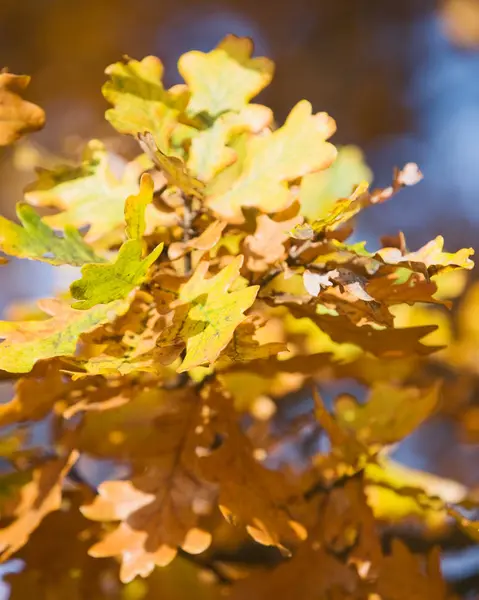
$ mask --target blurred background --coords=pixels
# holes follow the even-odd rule
[[[410,249],[415,249],[438,234],[444,235],[449,251],[470,245],[479,249],[479,21],[478,0],[304,0],[265,2],[251,0],[0,0],[0,67],[32,75],[28,98],[47,110],[47,127],[28,141],[58,156],[74,157],[81,143],[93,137],[113,138],[115,133],[103,117],[106,104],[101,94],[105,67],[126,54],[137,59],[149,54],[160,56],[166,66],[166,85],[177,83],[176,61],[181,54],[192,49],[209,50],[228,33],[253,37],[257,54],[271,57],[277,66],[275,78],[260,100],[272,107],[280,123],[298,99],[308,98],[316,111],[328,111],[339,124],[334,143],[360,145],[374,176],[374,186],[389,185],[393,167],[416,161],[426,177],[421,184],[402,192],[398,198],[361,215],[357,236],[377,245],[379,235],[405,231]],[[471,463],[479,464],[478,446],[459,444],[449,423],[438,420],[429,431],[421,431],[402,449],[402,460],[477,487],[479,483],[479,469],[469,469]],[[57,284],[50,266],[14,261],[1,271],[0,310],[13,300],[48,296]],[[0,213],[11,217],[25,185],[34,178],[31,170],[12,170],[14,149],[0,150]],[[452,557],[443,564],[450,579],[479,573],[478,552]]]

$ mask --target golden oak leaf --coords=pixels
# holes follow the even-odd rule
[[[32,480],[22,487],[20,499],[14,512],[15,520],[5,528],[0,531],[0,560],[5,561],[26,544],[31,533],[36,529],[47,514],[59,509],[62,501],[62,487],[63,479],[76,461],[78,456],[77,452],[71,452],[60,458],[51,459],[33,471]]]
[[[225,394],[218,386],[210,386],[203,392],[204,404],[201,414],[202,422],[197,430],[202,446],[199,468],[203,476],[219,486],[219,502],[221,511],[228,521],[244,523],[248,532],[258,543],[269,546],[276,546],[288,554],[289,550],[284,544],[295,544],[307,537],[307,531],[292,515],[294,504],[299,501],[298,494],[280,472],[270,470],[261,465],[254,456],[253,447],[239,425],[238,418],[230,396]],[[289,505],[289,510],[285,510],[285,505]]]
[[[208,206],[223,219],[233,223],[243,223],[242,207],[254,207],[266,213],[280,212],[288,206],[291,196],[288,187],[288,183],[309,173],[327,168],[333,161],[336,155],[336,150],[333,145],[325,141],[335,130],[334,121],[325,113],[312,114],[311,104],[304,99],[294,107],[283,126],[270,134],[249,139],[245,151],[245,157],[239,162],[237,177],[227,188],[219,192],[213,187],[208,194],[207,201]]]
[[[53,409],[56,414],[62,414],[65,418],[69,418],[77,412],[91,410],[105,410],[113,406],[117,406],[128,401],[130,392],[128,388],[110,385],[106,380],[92,377],[87,381],[77,381],[66,377],[66,369],[62,363],[54,361],[36,365],[28,376],[22,377],[15,385],[15,396],[9,401],[0,405],[0,427],[11,425],[28,421],[38,421],[44,419]]]
[[[240,255],[213,277],[205,278],[209,267],[208,262],[201,262],[188,282],[181,287],[176,305],[172,326],[159,338],[158,345],[161,349],[174,346],[178,348],[177,356],[182,347],[186,346],[186,354],[177,372],[186,371],[196,366],[213,363],[230,341],[236,328],[245,318],[244,312],[252,305],[256,297],[259,287],[255,286],[244,287],[231,292],[231,287],[239,282],[239,271],[244,258]]]
[[[273,117],[271,110],[265,106],[253,104],[241,109],[239,113],[233,112],[227,112],[219,116],[209,128],[199,132],[192,140],[187,164],[190,171],[202,181],[207,182],[211,180],[222,170],[237,160],[237,153],[229,144],[232,137],[246,131],[253,133],[259,133],[271,125]]]
[[[159,58],[148,56],[141,60],[127,59],[125,63],[118,62],[108,66],[105,72],[111,79],[103,85],[102,92],[105,98],[114,107],[106,111],[105,117],[118,132],[126,134],[137,135],[150,131],[160,151],[168,154],[170,149],[170,139],[174,131],[179,125],[180,114],[184,112],[189,99],[189,93],[181,86],[166,91],[162,84],[163,66]]]
[[[415,272],[411,273],[409,270],[398,269],[391,273],[382,273],[381,269],[374,278],[368,281],[366,288],[368,294],[372,295],[375,300],[387,305],[392,305],[406,303],[411,305],[418,302],[425,303],[438,303],[450,307],[450,302],[441,299],[435,294],[439,291],[436,282],[427,279],[424,274]]]
[[[186,390],[159,397],[150,395],[142,403],[144,409],[140,416],[136,407],[133,413],[143,421],[144,429],[138,429],[138,450],[144,452],[147,448],[150,453],[149,461],[135,460],[135,473],[130,481],[106,481],[99,486],[98,494],[93,503],[82,508],[82,513],[90,519],[101,521],[119,521],[120,525],[89,550],[92,556],[122,556],[121,578],[125,583],[138,575],[145,577],[151,573],[155,565],[164,566],[173,560],[179,547],[193,554],[201,552],[207,548],[211,541],[211,535],[198,527],[202,506],[212,504],[211,488],[198,479],[195,429],[200,421],[201,403]],[[133,412],[126,406],[120,409],[124,416],[111,412],[121,432],[121,420]],[[100,416],[101,435],[106,436],[104,417],[108,418],[108,412]],[[149,439],[145,439],[145,431],[149,432]],[[134,433],[127,428],[124,434]],[[127,447],[131,440],[125,437]]]
[[[0,338],[6,339],[0,346],[0,369],[13,373],[26,373],[30,371],[37,361],[60,356],[74,356],[77,344],[81,335],[113,319],[126,308],[126,304],[120,301],[105,305],[99,306],[87,311],[78,311],[74,310],[64,303],[58,300],[50,299],[39,302],[40,309],[52,317],[42,320],[15,322],[0,321]]]
[[[426,598],[433,600],[444,600],[448,597],[446,584],[441,573],[439,548],[435,548],[425,556],[414,555],[400,540],[394,539],[391,546],[391,554],[383,558],[376,587],[379,596],[393,600],[422,600]]]
[[[68,226],[80,228],[89,224],[90,228],[85,237],[87,241],[95,241],[113,232],[124,223],[124,205],[127,197],[138,192],[138,180],[143,168],[139,159],[124,166],[121,177],[114,174],[110,166],[110,158],[101,142],[93,140],[87,146],[84,152],[81,166],[75,167],[64,165],[51,170],[38,170],[38,180],[27,188],[25,197],[28,202],[36,206],[48,206],[60,209],[58,213],[44,218],[45,222],[55,228],[64,228]]]
[[[428,325],[413,327],[377,329],[367,324],[359,327],[343,315],[333,316],[329,314],[319,314],[314,306],[303,306],[295,304],[288,304],[291,312],[297,318],[309,318],[325,333],[335,342],[341,344],[353,344],[379,357],[397,358],[415,355],[427,355],[439,349],[438,347],[424,345],[420,340],[438,328],[434,325]]]
[[[287,351],[287,344],[281,341],[273,341],[261,344],[255,336],[259,327],[255,321],[254,317],[249,317],[237,327],[231,340],[217,361],[216,368],[221,369],[226,368],[230,365],[237,365],[244,363],[266,359],[271,356],[275,356],[281,352]]]
[[[31,259],[58,265],[68,264],[78,266],[94,262],[101,262],[103,259],[95,254],[94,250],[86,243],[76,229],[68,225],[64,228],[64,238],[57,235],[41,218],[31,206],[19,203],[16,210],[21,226],[5,218],[0,215],[0,250],[12,256]]]
[[[196,197],[200,199],[204,196],[204,183],[189,173],[184,161],[180,158],[173,156],[168,156],[160,150],[153,136],[150,132],[143,132],[138,134],[138,138],[142,148],[151,158],[158,169],[162,171],[169,185],[178,187],[186,196]]]
[[[290,237],[288,232],[302,221],[302,217],[298,216],[285,220],[278,221],[266,215],[261,215],[257,217],[255,233],[245,237],[244,244],[246,261],[246,265],[249,270],[255,272],[261,272],[266,270],[269,266],[286,258],[288,249],[284,246]]]
[[[206,113],[212,117],[216,117],[227,111],[239,111],[264,88],[270,83],[275,65],[267,58],[251,58],[253,50],[253,42],[248,38],[240,38],[230,34],[213,50],[207,53],[192,51],[181,56],[178,62],[178,67],[191,92],[191,98],[188,105],[188,112],[193,115],[200,113]]]
[[[232,600],[241,600],[246,597],[252,600],[267,600],[271,598],[294,598],[300,600],[311,600],[311,598],[338,600],[367,600],[369,590],[373,590],[370,580],[364,581],[361,575],[363,566],[369,566],[369,570],[373,572],[381,559],[380,540],[374,527],[374,521],[370,510],[366,503],[361,479],[354,478],[347,481],[344,486],[336,488],[315,508],[316,514],[309,538],[301,544],[291,559],[284,561],[274,568],[258,570],[248,577],[233,585]]]
[[[25,75],[16,75],[6,72],[0,72],[0,146],[5,146],[11,144],[24,135],[42,129],[45,123],[45,113],[40,107],[32,103],[23,100],[22,95],[30,83],[30,77]]]
[[[426,389],[421,389],[414,387],[400,387],[387,383],[378,383],[372,387],[370,395],[366,403],[360,405],[357,400],[348,395],[339,395],[335,401],[334,409],[337,420],[342,427],[355,434],[362,443],[383,445],[396,443],[407,436],[432,414],[438,404],[439,398],[440,386],[436,385]]]

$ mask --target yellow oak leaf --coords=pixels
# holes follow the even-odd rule
[[[182,363],[178,369],[179,373],[197,366],[213,363],[230,341],[237,326],[245,320],[244,312],[253,304],[260,286],[249,286],[231,291],[232,286],[239,282],[239,271],[243,262],[243,256],[239,255],[232,262],[213,277],[205,278],[209,268],[209,262],[201,262],[190,279],[181,287],[176,305],[173,323],[158,340],[158,345],[161,349],[176,346],[179,350],[186,345],[186,352]]]
[[[303,99],[294,107],[283,126],[268,135],[254,137],[248,140],[245,149],[245,155],[238,169],[237,178],[226,189],[219,192],[212,187],[208,193],[207,202],[208,206],[223,219],[233,223],[243,223],[242,207],[254,207],[266,213],[280,212],[288,206],[291,196],[288,183],[309,173],[327,168],[336,157],[336,148],[325,140],[331,136],[335,129],[334,121],[325,113],[312,114],[311,104]]]
[[[400,387],[384,382],[373,385],[367,403],[361,404],[353,397],[349,395],[341,395],[336,398],[334,406],[336,418],[342,427],[354,433],[362,443],[383,445],[396,443],[411,433],[426,419],[430,416],[438,404],[439,398],[440,386],[436,385],[425,389],[414,387]]]
[[[105,98],[114,107],[106,111],[105,117],[119,133],[135,135],[148,131],[152,134],[157,145],[162,152],[169,154],[171,134],[178,125],[179,115],[185,111],[189,98],[189,93],[182,85],[166,91],[162,83],[163,65],[159,59],[153,56],[148,56],[141,60],[127,59],[126,63],[118,62],[107,67],[105,73],[110,76],[110,80],[104,84],[102,91]]]
[[[89,142],[84,152],[80,167],[63,165],[51,170],[38,170],[38,180],[27,188],[25,198],[30,204],[57,208],[61,212],[45,217],[44,221],[53,227],[62,229],[68,226],[79,228],[89,225],[90,227],[85,237],[86,241],[93,242],[113,232],[124,223],[124,209],[125,199],[130,195],[137,193],[139,176],[144,169],[139,159],[123,166],[123,171],[120,177],[112,171],[108,154],[101,142],[94,140]]]
[[[174,156],[168,156],[160,150],[152,134],[148,132],[137,134],[142,148],[151,158],[155,164],[163,173],[169,185],[176,186],[187,196],[193,196],[201,199],[203,197],[205,184],[189,173],[187,168],[182,159]]]
[[[30,371],[37,361],[58,356],[70,356],[75,354],[78,341],[81,335],[107,322],[126,309],[126,304],[121,301],[96,307],[88,311],[76,311],[60,300],[48,299],[39,302],[40,309],[52,317],[42,320],[15,322],[0,321],[0,338],[6,339],[0,346],[0,369],[12,373],[26,373]]]
[[[229,111],[219,116],[209,128],[199,132],[192,140],[187,164],[190,171],[203,181],[207,182],[213,179],[217,173],[237,160],[237,152],[228,144],[233,136],[246,131],[253,133],[258,133],[271,125],[273,115],[270,109],[262,105],[252,104],[246,106],[238,113]]]
[[[0,146],[5,146],[11,144],[24,135],[42,129],[45,123],[45,113],[40,107],[32,103],[23,100],[22,95],[30,82],[30,77],[25,75],[17,75],[6,72],[0,72]]]
[[[103,259],[95,254],[94,250],[86,243],[75,228],[67,225],[64,230],[64,236],[60,238],[41,218],[31,206],[19,203],[16,210],[21,226],[0,215],[0,250],[12,256],[36,260],[56,265],[68,264],[78,266],[94,262],[101,262]]]
[[[206,113],[214,118],[229,110],[239,111],[254,97],[271,82],[274,69],[274,63],[265,57],[251,58],[253,50],[253,42],[248,38],[241,38],[230,34],[214,49],[207,53],[192,51],[181,56],[178,62],[178,68],[192,94],[188,106],[188,112],[193,115]]]
[[[474,248],[463,248],[454,253],[444,252],[444,237],[438,236],[417,251],[404,254],[397,248],[385,248],[378,250],[377,255],[388,264],[399,264],[403,263],[408,264],[422,263],[430,274],[433,275],[439,272],[443,273],[457,269],[466,269],[470,270],[474,267],[474,263],[470,258],[474,253]]]

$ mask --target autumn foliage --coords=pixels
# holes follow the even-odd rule
[[[79,164],[40,169],[17,208],[18,223],[0,216],[0,248],[6,256],[78,268],[71,288],[34,306],[10,308],[10,320],[0,321],[0,366],[2,379],[15,381],[14,397],[0,406],[1,452],[8,465],[0,479],[0,557],[24,559],[24,570],[8,577],[12,600],[27,598],[193,598],[272,599],[442,600],[455,597],[442,578],[439,560],[441,540],[456,529],[478,539],[479,527],[461,512],[474,501],[469,491],[458,484],[404,466],[392,458],[393,447],[458,396],[444,373],[473,372],[477,341],[468,325],[453,331],[444,310],[461,291],[464,270],[472,269],[471,248],[448,254],[441,236],[416,250],[408,249],[403,233],[385,239],[375,250],[351,239],[354,217],[423,178],[415,163],[395,170],[389,188],[369,189],[370,175],[358,150],[331,144],[336,122],[326,113],[314,113],[310,103],[301,99],[280,126],[269,108],[251,102],[271,81],[274,68],[270,59],[253,57],[251,40],[229,36],[212,52],[187,52],[177,64],[184,83],[167,89],[162,84],[163,64],[154,56],[109,65],[103,93],[110,106],[105,117],[118,132],[138,142],[136,156],[115,156],[98,140],[89,141]],[[0,74],[0,145],[43,126],[43,111],[20,97],[29,78]],[[422,541],[418,550],[403,533],[412,529]]]

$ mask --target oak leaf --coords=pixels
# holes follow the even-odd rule
[[[329,169],[320,172],[307,175],[301,180],[300,192],[301,214],[313,222],[321,218],[334,204],[338,198],[345,198],[350,194],[352,189],[363,181],[371,182],[372,174],[364,161],[364,156],[360,149],[354,146],[344,146],[338,148],[338,154],[336,159]]]
[[[287,555],[290,551],[289,546],[307,538],[307,532],[304,526],[294,518],[294,507],[299,508],[301,501],[297,492],[280,472],[270,470],[261,465],[254,456],[253,447],[241,429],[230,396],[224,393],[218,385],[207,387],[203,393],[204,405],[202,412],[202,431],[198,432],[205,452],[201,453],[199,469],[205,478],[218,485],[220,510],[228,521],[244,523],[248,532],[258,543],[269,546],[277,546]]]
[[[190,171],[202,181],[207,182],[211,180],[222,170],[237,160],[237,152],[228,144],[233,136],[245,132],[258,133],[270,126],[273,118],[271,110],[265,106],[253,104],[243,107],[239,113],[233,112],[227,112],[219,116],[209,128],[199,132],[192,140],[187,164]]]
[[[64,228],[64,237],[61,237],[54,232],[49,225],[45,223],[33,208],[26,204],[17,204],[17,215],[22,225],[19,225],[0,215],[0,250],[12,256],[31,259],[58,265],[68,264],[75,266],[81,266],[88,263],[101,262],[103,259],[95,254],[94,250],[86,243],[76,229],[68,225]]]
[[[251,285],[231,292],[231,287],[239,281],[239,270],[243,262],[241,254],[217,274],[207,280],[205,277],[209,268],[208,262],[201,262],[188,282],[181,287],[176,305],[173,324],[158,341],[159,348],[177,346],[179,350],[186,345],[186,354],[177,372],[186,371],[196,366],[213,363],[230,341],[236,328],[245,318],[244,312],[254,303],[259,287]]]
[[[336,155],[336,148],[325,140],[331,136],[335,129],[334,121],[325,113],[312,114],[311,104],[303,99],[292,109],[284,125],[269,135],[260,136],[250,139],[246,147],[246,153],[236,180],[223,192],[210,193],[207,202],[208,206],[223,219],[233,223],[243,223],[242,207],[254,207],[266,213],[280,212],[285,209],[290,201],[290,193],[288,183],[309,173],[327,168],[333,161]]]
[[[23,100],[22,95],[30,83],[30,77],[25,75],[17,75],[6,72],[0,72],[0,146],[5,146],[11,144],[24,135],[42,129],[45,123],[45,113],[40,107],[32,103]]]
[[[336,398],[334,405],[334,410],[336,418],[341,426],[355,434],[362,443],[383,445],[396,443],[408,435],[430,416],[438,404],[439,399],[440,385],[435,385],[430,388],[422,389],[411,387],[399,387],[386,383],[378,383],[372,387],[367,403],[360,404],[352,397],[348,395],[341,395]]]
[[[93,503],[82,508],[82,513],[90,519],[101,521],[120,521],[119,525],[90,549],[90,554],[95,557],[122,556],[121,579],[126,583],[138,575],[145,577],[157,566],[165,566],[173,560],[179,547],[192,554],[204,551],[211,543],[211,535],[200,529],[198,523],[201,511],[198,506],[211,503],[211,488],[198,479],[195,429],[200,422],[201,403],[187,392],[180,391],[175,394],[165,395],[158,403],[158,397],[154,396],[155,403],[142,403],[148,412],[142,414],[143,425],[151,434],[147,440],[139,431],[138,449],[144,451],[147,447],[151,453],[148,462],[137,460],[134,476],[128,481],[106,481],[99,486],[98,494]],[[124,407],[125,415],[131,413],[131,407]],[[154,422],[148,420],[154,416]]]
[[[475,265],[470,258],[474,253],[474,249],[470,248],[463,248],[454,253],[448,253],[443,251],[444,243],[444,239],[441,235],[437,237],[415,252],[411,252],[403,255],[399,249],[395,248],[384,248],[378,251],[376,254],[388,264],[397,264],[422,263],[431,276],[439,272],[445,272],[456,269],[472,269]]]
[[[217,117],[227,111],[239,111],[264,88],[270,83],[275,65],[267,58],[251,58],[253,50],[253,42],[248,38],[240,38],[230,34],[213,50],[207,53],[192,51],[181,56],[178,62],[178,68],[192,94],[188,106],[188,112],[193,115],[201,113],[206,113],[212,117]]]
[[[189,99],[189,92],[180,86],[171,90],[165,90],[162,81],[164,67],[158,57],[148,56],[140,61],[127,58],[125,63],[118,62],[108,66],[105,72],[111,79],[103,85],[102,92],[105,98],[114,107],[106,111],[105,117],[118,132],[126,134],[137,135],[150,131],[160,151],[169,154],[171,136],[174,130],[179,124],[180,115],[184,112]]]
[[[143,259],[143,242],[142,237],[145,230],[145,214],[146,206],[153,200],[153,182],[149,174],[144,174],[141,179],[139,195],[128,197],[125,206],[126,232],[128,239],[121,246],[114,263],[87,264],[82,269],[82,278],[73,282],[70,287],[72,296],[78,301],[72,304],[74,309],[87,310],[99,304],[107,304],[116,300],[122,300],[136,287],[142,283],[146,277],[149,269],[162,252],[163,244],[161,243],[149,254]]]
[[[0,531],[0,560],[4,561],[9,558],[27,542],[30,535],[39,525],[47,514],[59,509],[62,501],[62,484],[64,478],[79,456],[74,450],[61,458],[49,460],[34,470],[31,481],[22,487],[20,500],[14,512],[15,520],[8,526]]]
[[[178,187],[186,196],[196,197],[202,199],[204,192],[204,183],[189,173],[182,159],[174,156],[168,156],[160,150],[152,134],[148,132],[138,134],[138,139],[143,150],[150,156],[157,168],[163,172],[169,185]]]
[[[81,335],[112,319],[126,308],[125,304],[120,301],[105,305],[99,306],[87,311],[76,311],[60,300],[49,299],[39,302],[40,309],[52,317],[42,320],[18,322],[0,322],[0,338],[6,339],[0,346],[0,369],[13,373],[26,373],[30,371],[37,361],[60,356],[70,356],[75,354],[78,341]]]
[[[244,241],[244,248],[246,260],[246,265],[249,270],[255,272],[261,272],[267,270],[268,266],[286,259],[287,253],[286,243],[290,237],[288,231],[302,221],[302,217],[296,216],[286,220],[275,220],[266,215],[257,216],[256,227],[254,234],[248,235]]]
[[[44,221],[53,227],[62,229],[69,225],[79,228],[89,225],[90,227],[85,237],[90,243],[112,233],[124,223],[124,205],[127,197],[138,192],[138,180],[143,168],[140,159],[123,166],[122,174],[119,176],[114,173],[110,164],[110,157],[101,142],[93,140],[86,146],[80,167],[66,165],[60,166],[52,170],[38,170],[38,180],[27,188],[25,197],[28,202],[36,206],[47,206],[59,209],[57,214],[45,217]]]

